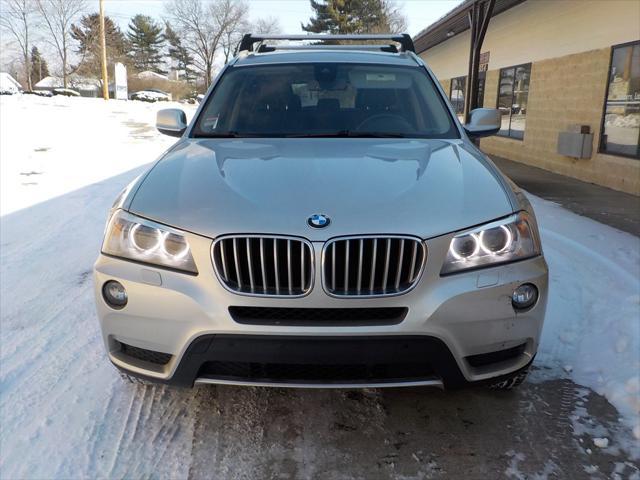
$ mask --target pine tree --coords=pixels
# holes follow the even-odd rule
[[[31,76],[32,84],[34,85],[44,78],[49,76],[48,64],[42,57],[38,48],[34,45],[31,50]]]
[[[195,80],[195,71],[192,67],[194,60],[188,49],[183,44],[178,34],[173,30],[168,22],[165,23],[165,38],[169,45],[168,48],[168,55],[175,63],[177,70],[181,70],[185,72],[185,80],[189,83],[193,80]]]
[[[131,21],[128,27],[127,37],[130,45],[130,56],[134,67],[139,71],[151,70],[157,73],[167,73],[161,68],[163,61],[161,52],[165,42],[165,37],[162,32],[163,28],[158,24],[149,16],[138,14]]]
[[[74,68],[81,75],[96,78],[101,78],[101,52],[99,18],[99,13],[94,13],[89,15],[84,15],[81,19],[79,25],[72,25],[71,36],[78,44],[76,52],[80,57],[80,64]],[[105,16],[105,32],[107,52],[107,63],[109,68],[116,62],[120,62],[127,63],[127,43],[123,34],[119,28],[110,17]]]
[[[405,28],[406,21],[392,0],[310,0],[311,7],[315,14],[306,25],[302,25],[302,29],[308,32],[315,33],[344,34],[387,33]]]

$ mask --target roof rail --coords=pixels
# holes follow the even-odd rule
[[[335,50],[379,51],[391,53],[398,53],[399,51],[395,44],[358,44],[336,45],[322,45],[318,44],[304,45],[268,45],[263,43],[259,45],[256,53],[265,53],[277,51],[298,51],[319,50],[329,48]]]
[[[283,40],[300,41],[312,40],[319,41],[338,41],[342,40],[351,41],[371,41],[376,40],[385,41],[391,41],[399,43],[402,51],[416,52],[413,42],[409,34],[370,34],[350,35],[340,34],[336,35],[316,34],[293,35],[245,34],[242,39],[237,51],[253,51],[253,46],[255,43],[262,42],[266,40],[274,40],[279,41]]]

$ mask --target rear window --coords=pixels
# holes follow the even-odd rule
[[[200,137],[283,137],[328,136],[444,138],[459,138],[458,133],[451,116],[430,78],[422,68],[378,65],[374,64],[321,63],[317,64],[288,64],[232,67],[226,71],[210,96],[195,126],[194,135]]]

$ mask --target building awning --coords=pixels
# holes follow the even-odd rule
[[[413,39],[416,50],[418,54],[427,50],[469,29],[468,11],[473,7],[474,0],[465,0],[465,1],[441,18],[417,34]],[[526,0],[496,0],[492,16],[493,17],[525,1]]]

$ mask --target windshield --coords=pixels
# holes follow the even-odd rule
[[[232,67],[225,72],[207,101],[194,129],[194,137],[405,137],[420,138],[459,138],[458,132],[442,98],[424,69],[416,67],[403,67],[373,64],[319,63],[315,64],[288,64]]]

